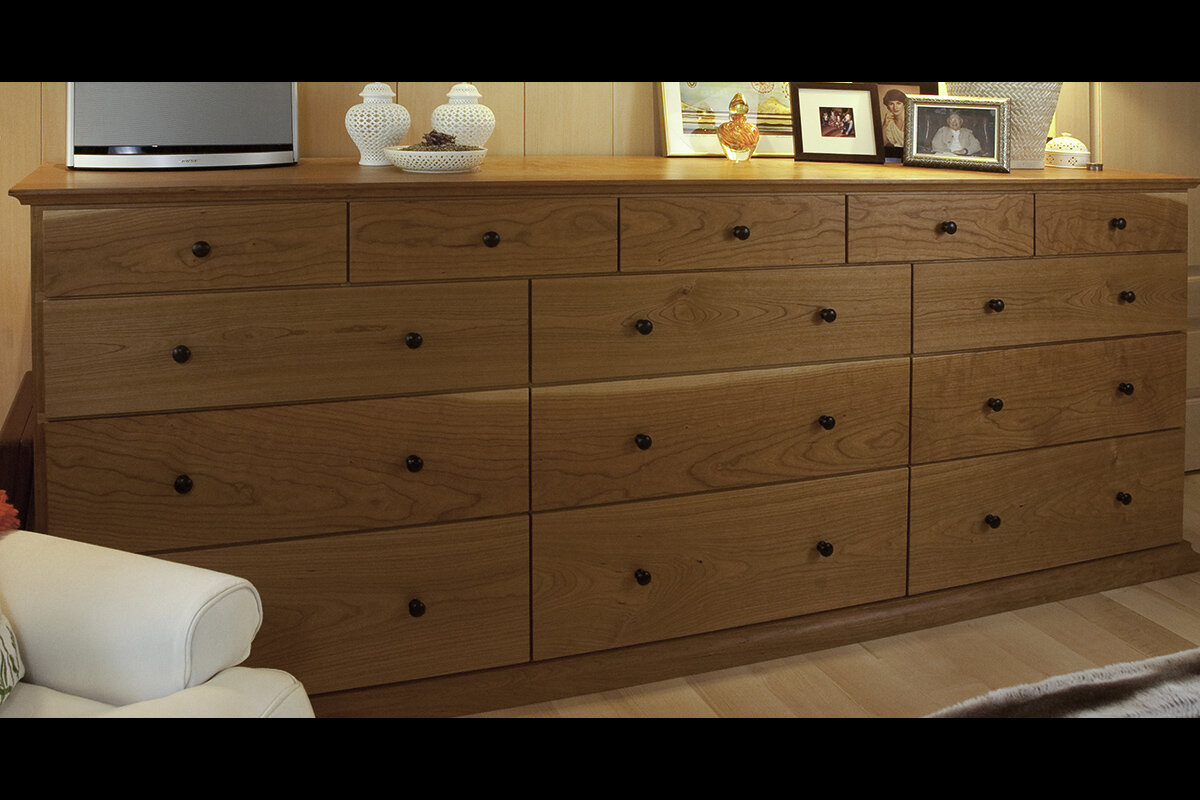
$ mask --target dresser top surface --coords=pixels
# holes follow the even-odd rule
[[[668,158],[653,156],[492,156],[476,172],[457,174],[421,174],[404,172],[394,167],[365,167],[348,158],[302,159],[298,165],[266,168],[181,171],[103,171],[71,170],[60,164],[44,164],[8,191],[23,204],[37,206],[302,200],[333,200],[575,194],[656,194],[686,192],[831,192],[874,191],[903,192],[938,191],[1101,191],[1105,190],[1184,191],[1200,184],[1197,178],[1120,170],[1095,171],[1055,168],[997,173],[905,166],[897,163],[878,165],[794,161],[786,158],[760,158],[738,164],[722,158]]]

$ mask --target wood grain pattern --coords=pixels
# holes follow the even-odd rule
[[[927,263],[913,266],[913,351],[919,353],[994,347],[1184,330],[1187,322],[1187,266],[1183,254],[1143,254],[1029,260]],[[993,299],[1004,303],[998,312],[988,307]],[[1133,292],[1133,300],[1122,299],[1123,292]]]
[[[1115,253],[1139,251],[1183,251],[1187,245],[1187,196],[1182,193],[1155,194],[1124,192],[1055,193],[1047,192],[1037,195],[1037,252],[1041,255],[1097,253]],[[1117,218],[1125,220],[1124,228],[1117,228],[1111,223]]]
[[[1056,444],[1105,436],[1114,436],[1183,426],[1184,336],[1178,334],[913,358],[913,377],[911,462],[915,464],[960,457]],[[992,397],[1001,400],[1004,407],[995,411],[986,404]],[[1120,383],[1131,383],[1135,391],[1127,395],[1117,389]]]
[[[46,210],[42,224],[44,292],[51,297],[167,291],[179,291],[343,283],[346,279],[345,205],[341,203],[315,203],[72,210]],[[200,256],[192,251],[197,241],[209,244],[209,251]]]
[[[1034,255],[1034,198],[1032,194],[1018,193],[1006,194],[981,192],[972,194],[947,193],[904,196],[885,194],[852,194],[847,197],[847,249],[849,262],[918,261],[1002,257],[1025,257]],[[954,233],[945,232],[942,225],[953,221],[957,227]]]
[[[1169,431],[912,468],[909,593],[926,592],[1176,542],[1181,539],[1183,438],[1181,429]],[[1126,506],[1115,498],[1119,492],[1129,493],[1133,500]],[[987,514],[999,517],[999,527],[991,528],[985,521]]]
[[[533,508],[542,509],[627,500],[814,477],[907,464],[909,371],[907,358],[759,371],[534,388],[531,399]],[[639,449],[637,435],[650,436],[648,449]],[[824,415],[832,418],[828,430],[818,422]]]
[[[517,512],[528,509],[528,392],[513,390],[317,404],[52,422],[46,425],[48,522],[55,534],[141,552],[443,521]],[[177,493],[174,482],[182,473],[194,483],[186,494]],[[406,463],[412,454],[423,460],[419,471],[411,471]]]
[[[680,636],[903,595],[904,591],[907,470],[902,469],[771,487],[541,514],[533,516],[533,658],[541,659]],[[820,540],[834,544],[833,555],[823,558],[816,549]],[[651,582],[640,586],[634,575],[639,568],[651,573]]]
[[[527,288],[524,282],[287,290],[62,300],[44,304],[45,411],[51,417],[186,409],[230,405],[334,399],[526,384],[528,375]],[[171,352],[181,344],[191,351],[188,361],[177,364]],[[420,333],[423,342],[415,350],[406,343],[408,333]]]
[[[675,275],[622,275],[615,278],[583,278],[536,280],[532,282],[532,372],[535,383],[788,364],[908,353],[910,346],[910,270],[906,265],[854,268],[815,268],[700,272]],[[654,325],[650,335],[641,334],[636,326],[641,318]],[[834,322],[825,322],[819,313],[828,307],[837,313]]]

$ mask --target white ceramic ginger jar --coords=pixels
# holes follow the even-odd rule
[[[431,114],[431,123],[433,130],[454,135],[456,144],[483,147],[494,131],[496,120],[492,110],[479,102],[481,94],[473,84],[465,82],[454,85],[447,94],[448,102],[436,108]]]
[[[382,148],[401,144],[411,127],[411,116],[406,108],[394,102],[395,93],[386,83],[375,82],[365,86],[360,95],[364,100],[348,110],[345,117],[346,129],[360,152],[361,157],[358,163],[365,166],[390,166],[391,162],[386,157]]]

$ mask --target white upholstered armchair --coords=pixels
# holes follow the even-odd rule
[[[290,674],[277,670],[236,666],[246,659],[262,619],[261,601],[255,587],[243,579],[208,570],[17,529],[0,533],[0,611],[10,621],[25,675],[0,704],[0,717],[150,716],[155,717],[313,717],[312,707],[302,685]]]

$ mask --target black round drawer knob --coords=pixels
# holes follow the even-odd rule
[[[175,479],[174,484],[175,491],[180,494],[187,494],[192,490],[194,483],[190,476],[182,474]]]
[[[650,573],[643,569],[637,569],[634,574],[635,579],[638,584],[643,586],[648,585],[651,581],[652,577]]]
[[[194,243],[191,248],[191,252],[198,258],[203,258],[208,256],[211,252],[211,246],[208,242],[200,240]]]
[[[426,612],[426,605],[419,599],[414,599],[410,600],[408,607],[410,615],[413,617],[422,617]]]
[[[500,235],[494,231],[488,231],[483,234],[482,239],[483,243],[488,247],[496,247],[500,242]]]
[[[1003,410],[1004,404],[1002,399],[993,397],[988,399],[986,404],[991,409],[995,411]]]
[[[646,434],[639,433],[634,438],[635,443],[638,448],[642,450],[647,450],[652,446],[653,442],[652,437]]]
[[[1128,290],[1120,292],[1119,297],[1121,301],[1128,303],[1132,303],[1136,300],[1136,296],[1135,292]]]
[[[416,455],[411,455],[407,457],[405,464],[408,470],[414,473],[421,471],[424,465],[422,458]]]
[[[831,308],[824,308],[818,313],[823,321],[831,323],[837,319],[837,313],[835,309]]]
[[[738,239],[744,241],[748,239],[750,235],[750,230],[747,226],[739,225],[732,229],[733,236]]]
[[[408,332],[405,337],[405,344],[411,349],[418,349],[423,343],[423,338],[421,334],[416,332]]]
[[[1001,299],[992,299],[988,301],[987,306],[991,311],[999,313],[1004,311],[1005,307],[1005,302]]]
[[[1111,226],[1115,229],[1120,230],[1124,230],[1127,225],[1125,218],[1118,217],[1111,220]]]
[[[191,351],[186,345],[178,345],[172,349],[171,354],[174,361],[180,364],[186,363],[191,357]]]
[[[1126,395],[1132,395],[1134,392],[1134,385],[1126,382],[1118,383],[1118,391]]]
[[[821,415],[818,419],[818,424],[826,430],[830,430],[835,427],[836,421],[834,417],[829,415]]]
[[[944,221],[940,227],[941,231],[947,234],[952,234],[956,233],[957,229],[957,224],[953,221]]]
[[[635,327],[638,332],[643,335],[648,335],[652,332],[654,327],[652,321],[645,319],[640,319],[635,322]]]
[[[999,516],[991,514],[985,515],[984,521],[990,528],[995,529],[1001,526],[1001,520]]]
[[[1129,505],[1132,500],[1131,494],[1124,492],[1117,492],[1116,497],[1117,501],[1124,505]]]
[[[830,543],[826,541],[819,541],[816,547],[819,554],[823,557],[830,557],[834,551],[834,546]]]

